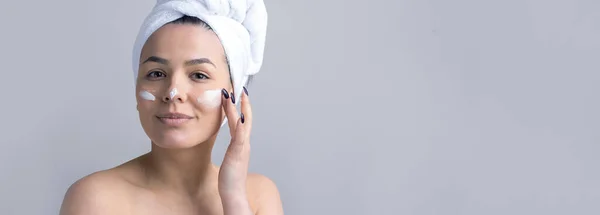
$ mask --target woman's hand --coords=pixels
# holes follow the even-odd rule
[[[220,167],[218,179],[218,187],[224,210],[224,215],[241,215],[252,214],[248,201],[246,193],[246,182],[248,170],[250,151],[250,135],[252,123],[252,114],[247,92],[246,88],[244,88],[240,101],[235,101],[235,96],[224,89],[222,91],[222,105],[228,120],[231,138],[231,141],[225,154],[224,159]],[[236,102],[241,102],[241,114],[238,113],[234,104]]]

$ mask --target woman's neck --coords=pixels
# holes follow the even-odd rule
[[[211,154],[215,139],[211,138],[211,140],[197,145],[191,148],[183,149],[169,149],[161,148],[153,144],[150,152],[146,155],[142,165],[148,179],[149,186],[156,187],[166,188],[170,191],[181,192],[185,192],[193,197],[205,192],[211,192],[217,187],[218,173],[218,168],[211,162]]]

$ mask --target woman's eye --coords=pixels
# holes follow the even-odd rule
[[[163,72],[157,71],[153,71],[149,73],[148,73],[147,77],[152,79],[165,77],[166,76]]]
[[[197,79],[208,79],[208,78],[205,74],[199,73],[194,73],[190,76],[192,76],[192,78]]]

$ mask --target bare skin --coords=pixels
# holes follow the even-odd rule
[[[154,101],[145,100],[137,95],[138,110],[142,127],[153,143],[150,152],[116,167],[91,174],[77,181],[68,189],[60,211],[60,215],[102,215],[169,214],[192,215],[208,214],[241,215],[253,214],[262,215],[282,215],[283,211],[279,193],[273,181],[262,175],[247,172],[250,153],[250,136],[252,124],[252,114],[249,96],[243,92],[239,102],[241,114],[235,108],[231,96],[232,87],[222,47],[218,38],[212,31],[190,24],[168,24],[156,31],[146,43],[142,51],[136,87],[136,92],[143,90],[149,91],[157,97]],[[220,167],[211,163],[211,154],[221,122],[226,115],[232,139]],[[216,108],[205,106],[196,101],[205,90],[222,89],[221,106]],[[180,113],[188,116],[183,123],[173,123],[164,118],[171,113]],[[173,95],[174,87],[178,93]]]
[[[97,215],[95,214],[134,215],[139,214],[151,215],[178,214],[182,215],[217,214],[224,214],[223,207],[217,186],[218,167],[214,166],[206,173],[211,175],[210,182],[206,182],[205,187],[192,195],[185,191],[178,191],[168,188],[149,185],[147,178],[141,168],[145,159],[149,159],[147,154],[110,170],[97,172],[83,178],[71,186],[65,198],[61,211],[61,215],[82,214]],[[257,174],[249,174],[247,182],[247,197],[252,214],[262,215],[283,214],[278,192],[274,183],[264,176]]]

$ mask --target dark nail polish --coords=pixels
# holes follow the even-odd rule
[[[225,98],[225,99],[229,99],[229,93],[224,89],[222,89],[222,93]]]
[[[233,93],[231,93],[231,100],[234,105],[235,103],[235,97]]]
[[[241,123],[243,124],[245,121],[244,115],[245,114],[241,113]]]
[[[243,89],[246,95],[249,95],[246,87],[244,85]]]

